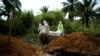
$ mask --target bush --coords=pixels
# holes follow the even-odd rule
[[[39,36],[37,34],[31,33],[26,34],[25,37],[24,35],[22,39],[28,42],[28,43],[35,44],[39,44],[39,40],[38,42],[39,38]]]
[[[7,34],[9,29],[8,28],[7,22],[1,19],[0,20],[0,33]]]
[[[18,16],[13,18],[12,17],[13,22],[12,33],[13,36],[18,36],[16,35],[20,36],[24,36],[27,32],[27,29],[31,28],[31,27],[33,24],[34,16],[32,12],[33,11],[26,11],[22,12],[17,15],[14,16]],[[19,14],[20,14],[20,15],[19,16]]]
[[[54,25],[58,25],[59,21],[63,21],[64,20],[64,16],[62,12],[59,10],[55,11],[52,11],[38,15],[37,15],[35,19],[37,22],[38,23],[42,23],[44,19],[45,20],[49,23],[50,26]]]

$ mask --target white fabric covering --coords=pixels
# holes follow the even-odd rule
[[[43,27],[41,23],[39,23],[38,31],[39,29],[39,32],[40,30],[39,35],[44,34],[51,36],[60,36],[62,33],[63,32],[59,30],[55,31],[51,31],[50,32],[48,23],[44,20],[43,22],[44,26]]]

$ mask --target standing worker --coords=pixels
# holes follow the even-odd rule
[[[43,29],[44,27],[43,31],[45,35],[46,33],[48,36],[49,32],[49,27],[48,23],[44,20],[43,22],[44,26]]]
[[[59,21],[59,22],[58,26],[57,31],[60,31],[63,36],[64,33],[62,21]]]

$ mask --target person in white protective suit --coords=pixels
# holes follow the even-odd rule
[[[59,21],[58,27],[56,32],[57,32],[63,35],[64,33],[62,21]]]
[[[57,31],[49,31],[49,35],[52,36],[61,36],[62,33],[63,35],[63,26],[62,21],[59,21],[59,22],[58,26]]]
[[[40,36],[43,32],[43,26],[40,22],[38,28],[39,34]]]
[[[49,25],[48,24],[44,19],[43,24],[44,24],[43,29],[43,34],[47,34],[48,36],[49,32]]]

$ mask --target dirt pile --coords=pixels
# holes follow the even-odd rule
[[[35,56],[34,55],[36,51],[36,47],[33,47],[29,44],[25,42],[23,42],[23,41],[18,39],[14,37],[11,37],[11,41],[9,46],[7,42],[8,37],[9,36],[0,34],[0,56],[33,56],[31,55]]]
[[[43,48],[39,48],[36,50],[36,54],[33,56],[53,56],[51,55],[46,52],[45,52]]]
[[[76,53],[80,53],[78,54],[79,56],[82,56],[80,55],[79,54],[84,54],[84,56],[87,55],[93,56],[94,55],[100,55],[100,39],[97,39],[90,36],[89,35],[82,32],[76,32],[65,36],[64,36],[56,38],[49,43],[48,45],[50,49],[51,50],[56,51],[54,50],[59,50],[63,52],[63,51],[68,53],[69,51],[70,54],[74,53],[75,54]],[[77,56],[77,55],[77,54],[75,55]]]

